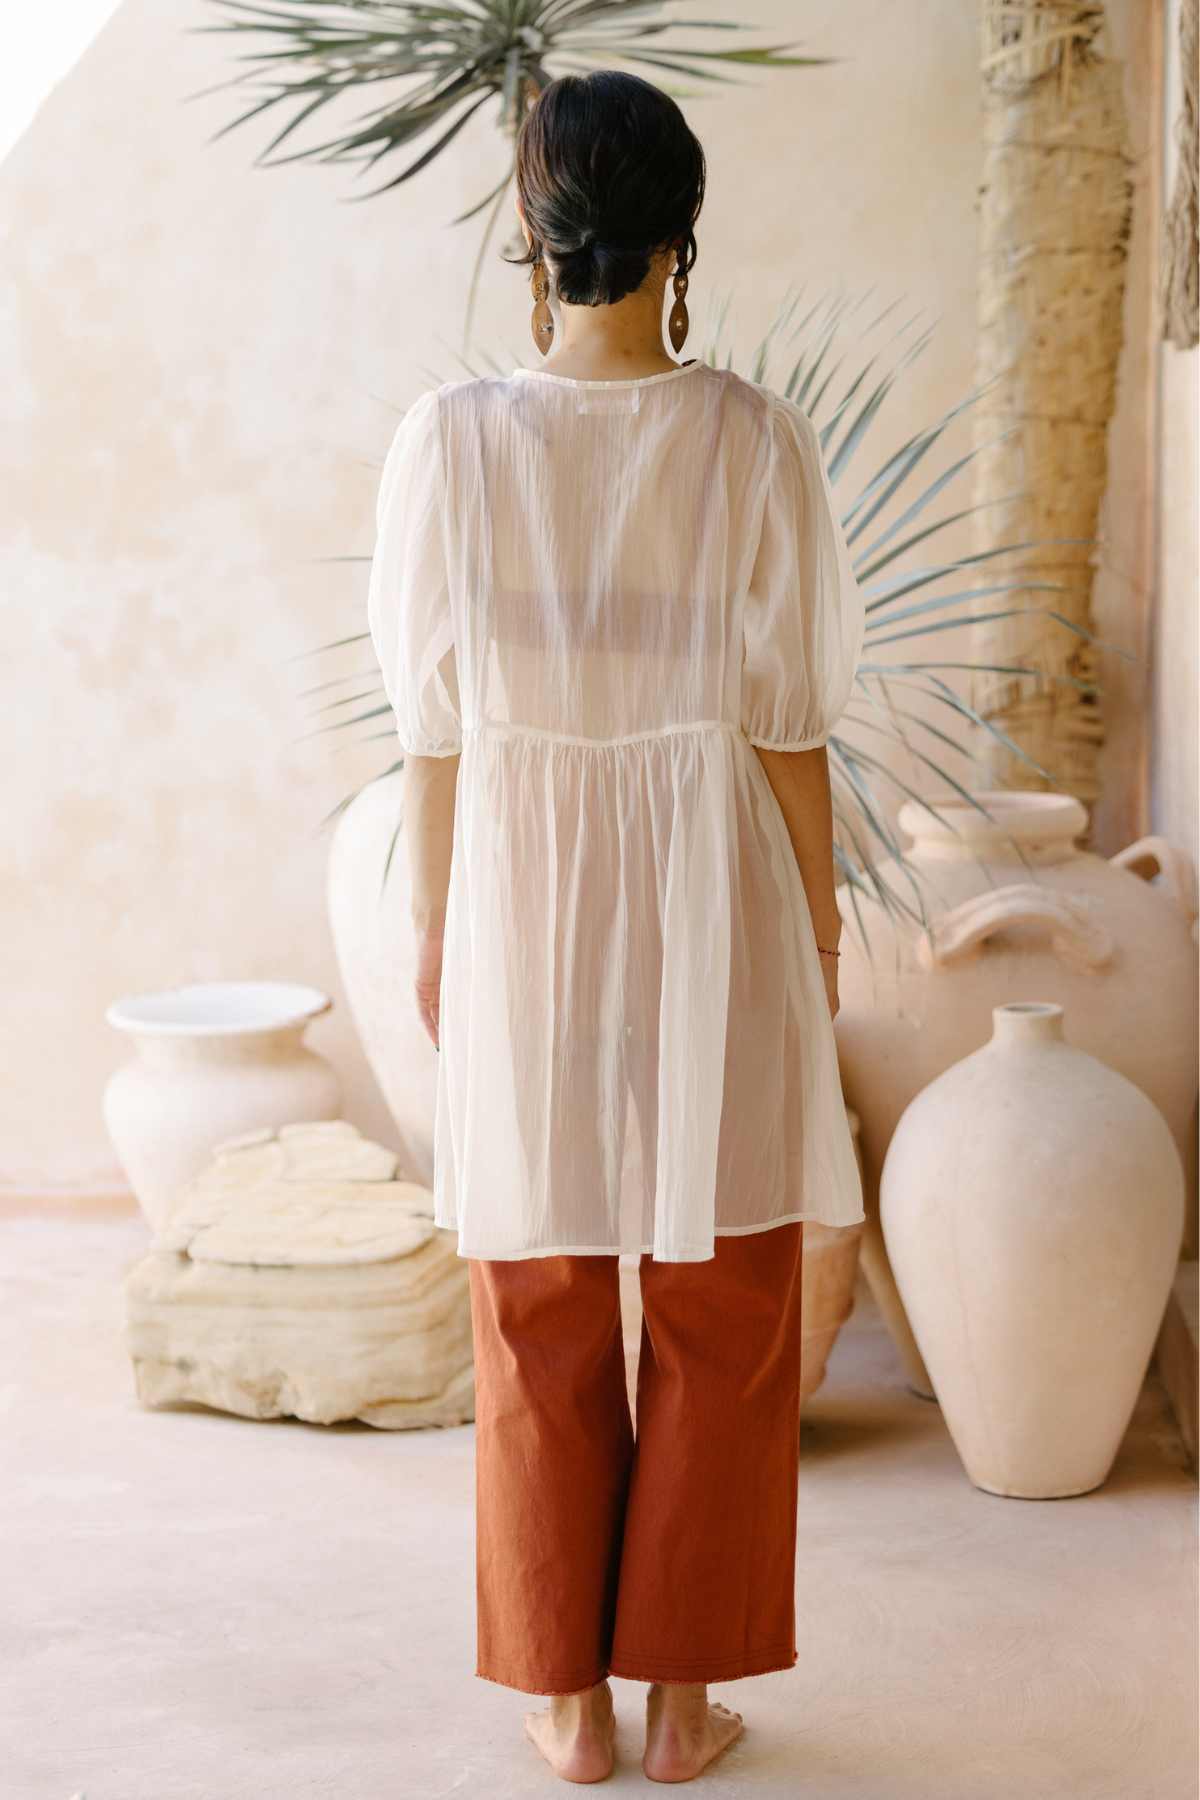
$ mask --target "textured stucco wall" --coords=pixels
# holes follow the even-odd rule
[[[1200,722],[1198,718],[1198,620],[1200,601],[1200,349],[1182,350],[1166,342],[1157,344],[1158,452],[1155,516],[1157,552],[1150,683],[1149,774],[1149,829],[1190,854],[1194,865],[1200,862],[1200,820],[1198,816],[1198,761],[1200,757]],[[1165,9],[1164,60],[1164,196],[1172,193],[1177,155],[1174,128],[1179,108],[1181,73],[1178,32],[1180,0],[1170,0]],[[1195,1258],[1198,1244],[1197,1150],[1193,1134],[1185,1254]]]
[[[1197,643],[1200,465],[1200,350],[1183,351],[1164,343],[1159,352],[1159,402],[1158,568],[1151,752],[1151,815],[1154,829],[1199,858],[1197,780],[1198,736],[1197,703]],[[1171,0],[1166,9],[1164,106],[1166,144],[1164,192],[1169,196],[1173,187],[1177,152],[1174,129],[1180,101],[1179,0]]]
[[[1161,402],[1162,483],[1160,492],[1159,607],[1156,632],[1152,758],[1152,818],[1154,829],[1189,851],[1194,861],[1200,856],[1197,828],[1197,624],[1198,620],[1197,561],[1200,538],[1197,513],[1197,494],[1200,483],[1197,428],[1200,423],[1200,351],[1182,352],[1166,345],[1163,352]]]
[[[299,690],[330,672],[295,660],[314,645],[361,626],[366,570],[317,560],[369,548],[376,469],[396,414],[436,374],[451,376],[476,234],[446,222],[492,184],[498,144],[481,119],[428,174],[397,195],[356,206],[349,174],[310,166],[252,170],[262,129],[205,141],[232,114],[232,95],[184,100],[230,72],[226,44],[184,30],[213,16],[192,0],[128,0],[0,168],[0,565],[8,607],[4,761],[13,768],[8,837],[16,851],[0,901],[10,963],[1,1043],[0,1182],[28,1188],[106,1187],[119,1179],[98,1111],[103,1080],[124,1054],[101,1018],[115,994],[198,978],[281,975],[339,989],[325,917],[320,818],[374,758],[312,737]],[[757,0],[752,12],[769,36],[845,57],[837,68],[746,81],[686,105],[711,157],[711,182],[690,298],[699,321],[714,290],[733,288],[747,346],[791,283],[868,285],[941,317],[938,336],[888,422],[894,441],[966,392],[972,380],[978,113],[975,9],[956,0],[926,0],[916,11],[867,0]],[[493,258],[484,279],[477,343],[501,359],[531,360],[525,278]],[[343,1073],[350,1115],[368,1131],[389,1129],[343,1005],[312,1033]]]

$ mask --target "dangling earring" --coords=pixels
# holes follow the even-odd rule
[[[549,290],[549,279],[544,263],[539,257],[531,268],[531,290],[535,304],[532,311],[531,328],[533,340],[544,357],[552,346],[555,329],[553,315],[548,302]]]
[[[668,329],[672,348],[677,353],[682,347],[687,336],[690,322],[686,302],[688,277],[684,264],[684,251],[679,252],[678,266],[673,279],[675,301],[669,317]]]

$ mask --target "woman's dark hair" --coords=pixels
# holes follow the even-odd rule
[[[682,246],[684,270],[690,270],[697,257],[693,227],[705,194],[704,151],[674,101],[651,83],[620,71],[602,70],[554,80],[544,89],[522,123],[516,146],[516,187],[533,242],[524,257],[507,259],[521,267],[544,257],[560,298],[569,304],[595,306],[615,303],[642,285],[655,252],[675,244]]]

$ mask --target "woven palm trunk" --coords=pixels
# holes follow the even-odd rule
[[[1114,407],[1132,190],[1128,169],[1121,65],[1098,54],[1104,7],[1051,0],[983,0],[984,155],[977,373],[984,397],[975,411],[977,519],[974,548],[983,553],[1010,542],[1032,546],[1005,562],[1006,579],[1053,584],[1062,591],[1021,593],[979,602],[978,611],[1045,605],[1090,629],[1095,536],[1106,477],[1106,429]],[[979,625],[973,661],[1039,671],[1033,676],[981,672],[972,678],[972,703],[1067,789],[1085,801],[1096,798],[1102,728],[1094,652],[1084,639],[1036,611]],[[989,734],[979,751],[990,761],[997,784],[1046,785]]]

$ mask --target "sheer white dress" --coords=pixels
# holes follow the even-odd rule
[[[823,744],[847,701],[863,642],[864,612],[813,427],[798,405],[733,372],[692,361],[651,377],[589,383],[537,370],[446,383],[415,401],[398,426],[381,477],[368,607],[371,632],[403,750],[425,756],[460,754],[443,966],[434,1149],[436,1221],[457,1232],[459,1255],[505,1259],[562,1253],[648,1252],[668,1262],[711,1258],[715,1235],[751,1232],[803,1218],[840,1226],[862,1219],[862,1199],[811,918],[783,816],[752,744],[798,750]]]

